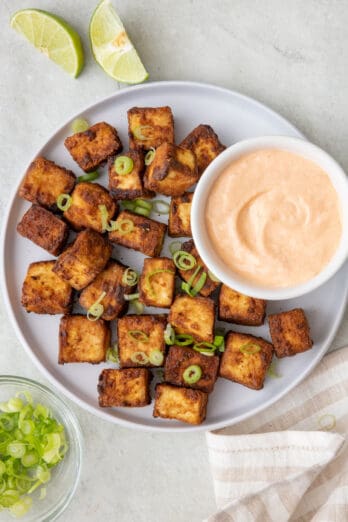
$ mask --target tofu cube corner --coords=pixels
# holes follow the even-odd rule
[[[225,350],[222,355],[221,360],[219,374],[222,377],[256,390],[262,389],[266,374],[272,360],[273,352],[273,345],[262,338],[235,332],[228,332],[226,336],[225,345]]]
[[[310,329],[307,318],[303,309],[299,308],[268,316],[270,332],[276,355],[279,358],[296,355],[312,348],[313,344],[310,334]]]
[[[98,389],[99,397],[99,407],[142,407],[150,404],[151,400],[149,387],[151,379],[150,371],[145,368],[129,368],[125,369],[104,369],[99,377]]]

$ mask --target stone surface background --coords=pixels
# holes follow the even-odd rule
[[[215,0],[132,0],[125,2],[113,0],[149,72],[151,81],[173,79],[210,82],[248,94],[267,104],[292,121],[311,140],[327,149],[348,171],[348,91],[347,74],[348,52],[348,3],[337,0]],[[95,7],[96,0],[35,0],[31,5],[25,0],[1,0],[0,17],[2,23],[0,98],[0,217],[6,206],[12,188],[35,152],[53,131],[74,113],[118,89],[118,84],[105,75],[92,59],[87,38],[89,18]],[[81,482],[75,497],[61,520],[80,522],[101,520],[127,522],[198,522],[214,510],[214,500],[203,434],[152,434],[120,428],[100,420],[73,405],[81,423],[85,438],[85,457]],[[10,14],[25,7],[37,7],[51,11],[66,18],[82,35],[87,58],[84,72],[78,80],[73,80],[29,45],[9,27]],[[7,318],[6,311],[0,301],[0,372],[26,376],[45,382],[22,349]],[[347,314],[332,347],[337,347],[348,341],[348,318]]]

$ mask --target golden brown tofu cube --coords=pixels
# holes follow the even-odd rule
[[[208,393],[212,392],[217,378],[219,363],[219,356],[206,356],[188,347],[175,345],[170,347],[166,360],[164,371],[164,381],[174,385],[188,387],[201,390]],[[192,384],[187,383],[184,377],[184,372],[192,365],[200,367],[202,374],[198,381]]]
[[[211,126],[202,124],[197,127],[181,142],[180,146],[191,150],[195,155],[197,159],[198,172],[199,177],[207,167],[226,147],[220,143],[217,135],[214,131]]]
[[[181,250],[190,253],[196,260],[196,265],[192,269],[188,270],[179,270],[180,277],[186,282],[190,281],[198,267],[203,267],[198,272],[192,282],[192,288],[198,282],[203,273],[206,273],[206,279],[204,284],[202,288],[199,293],[203,296],[206,297],[210,296],[214,291],[214,290],[220,286],[220,282],[214,280],[210,277],[208,269],[201,259],[192,239],[182,244]]]
[[[88,229],[79,233],[76,237],[75,241],[59,256],[53,269],[56,274],[77,290],[81,290],[94,280],[94,279],[105,267],[111,255],[112,247],[108,240],[93,230]]]
[[[145,368],[131,368],[127,369],[104,369],[100,375],[98,387],[99,399],[99,407],[141,407],[150,404],[151,400],[149,388],[151,375],[149,371]]]
[[[99,303],[104,307],[104,311],[101,317],[105,320],[110,321],[122,315],[128,309],[128,302],[124,299],[124,295],[132,293],[132,287],[122,282],[122,278],[127,268],[111,259],[105,269],[81,292],[79,300],[80,305],[87,310],[98,300],[103,292],[107,293]]]
[[[147,167],[144,178],[144,184],[147,189],[169,196],[177,196],[182,195],[191,187],[195,184],[198,179],[198,174],[195,155],[190,150],[168,143],[163,143],[156,151],[154,158],[151,164]]]
[[[225,350],[222,355],[219,374],[220,376],[256,390],[262,389],[267,370],[270,366],[273,354],[273,348],[272,344],[259,337],[249,335],[235,332],[229,332],[226,337],[225,346]]]
[[[192,237],[191,224],[191,218],[190,218],[193,195],[193,193],[185,193],[181,196],[176,196],[171,199],[169,215],[168,228],[168,234],[172,237]]]
[[[237,324],[253,326],[259,326],[263,324],[265,318],[266,308],[266,301],[262,299],[254,298],[247,296],[236,291],[223,284],[220,290],[218,308],[218,316],[220,320]]]
[[[56,203],[57,199],[60,194],[70,194],[74,187],[76,179],[75,175],[71,171],[57,165],[52,161],[48,160],[43,157],[37,157],[30,165],[19,188],[19,196],[31,202],[52,210],[56,209]]]
[[[202,391],[186,388],[178,387],[163,383],[156,386],[155,397],[155,402],[153,416],[162,418],[173,419],[195,425],[201,424],[205,420],[208,398],[208,394]]]
[[[174,143],[174,121],[172,112],[169,106],[164,107],[144,108],[134,107],[128,110],[128,128],[130,149],[138,149],[146,151],[159,147],[163,142]]]
[[[118,136],[116,129],[103,121],[92,126],[84,132],[76,133],[66,138],[64,142],[65,146],[73,158],[85,172],[90,172],[95,170],[111,156],[115,155],[122,151],[122,144]]]
[[[131,172],[127,174],[118,174],[116,171],[114,166],[116,158],[110,158],[108,166],[109,185],[109,189],[112,195],[118,200],[132,200],[138,198],[146,198],[153,197],[154,193],[144,188],[143,180],[145,164],[144,163],[144,156],[142,151],[133,150],[121,155],[131,158],[133,162],[133,168]]]
[[[180,334],[189,334],[197,341],[213,342],[214,337],[213,328],[214,330],[215,312],[215,304],[212,299],[201,297],[196,297],[192,298],[187,295],[180,295],[175,298],[173,305],[171,306],[168,318],[168,322],[172,325],[176,332]]]
[[[312,348],[313,342],[310,336],[310,328],[305,314],[302,308],[299,308],[288,311],[268,316],[271,337],[277,358],[288,356],[292,356],[308,350]]]
[[[89,321],[85,315],[66,315],[60,320],[59,337],[59,364],[85,362],[96,364],[106,361],[106,354],[107,350],[110,345],[110,331],[108,323],[101,319],[94,321]]]
[[[67,242],[69,231],[67,224],[63,220],[44,208],[37,205],[32,205],[29,210],[25,213],[17,227],[18,233],[30,240],[53,255],[58,255],[62,250]]]
[[[27,312],[33,312],[39,314],[65,314],[69,313],[72,307],[72,303],[73,291],[69,284],[58,277],[52,270],[55,264],[55,260],[30,263],[22,288],[22,294],[21,303]]]
[[[164,331],[166,327],[166,315],[127,315],[117,321],[118,346],[120,363],[121,367],[152,367],[163,366],[163,363],[158,364],[152,363],[150,359],[152,351],[160,352],[164,359],[165,350]]]
[[[135,214],[126,210],[120,213],[116,220],[117,224],[122,227],[122,231],[116,230],[109,233],[109,238],[111,242],[121,245],[125,247],[139,251],[148,256],[154,257],[160,255],[167,227],[166,225],[146,217]],[[128,229],[129,231],[125,233]]]
[[[64,217],[70,224],[74,230],[79,231],[85,228],[89,228],[101,233],[104,232],[103,225],[102,214],[98,205],[104,205],[107,212],[107,223],[113,218],[118,206],[106,189],[97,183],[83,182],[77,184],[71,196],[72,198],[71,205],[64,213]]]
[[[139,284],[139,288],[140,296],[139,300],[146,305],[156,307],[169,308],[173,302],[175,287],[175,276],[176,268],[174,262],[168,258],[164,257],[162,258],[148,258],[144,259],[144,265]]]

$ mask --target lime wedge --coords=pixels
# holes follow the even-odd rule
[[[110,0],[102,0],[98,5],[93,14],[90,21],[89,32],[92,50],[95,59],[105,72],[117,81],[127,83],[133,84],[142,82],[148,78],[148,74],[126,32],[122,22],[118,15],[112,6]]]
[[[79,35],[75,30],[62,19],[56,16],[44,11],[36,9],[25,9],[15,13],[11,19],[11,27],[24,36],[41,52],[51,59],[60,66],[73,77],[77,77],[82,70],[84,62],[83,51]]]

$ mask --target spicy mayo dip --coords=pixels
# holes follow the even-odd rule
[[[261,149],[242,156],[224,169],[215,182],[208,197],[205,212],[206,225],[212,246],[218,255],[231,270],[250,282],[264,287],[281,288],[294,286],[306,282],[321,272],[331,259],[338,247],[342,232],[341,208],[338,196],[327,174],[314,162],[294,153],[276,149]]]

